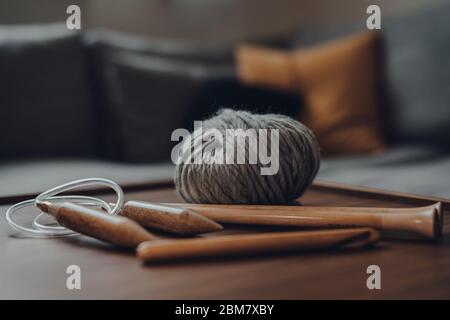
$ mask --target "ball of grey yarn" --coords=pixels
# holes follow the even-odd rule
[[[287,116],[275,114],[255,114],[244,111],[236,111],[229,109],[223,109],[215,116],[202,122],[203,131],[212,128],[218,129],[225,140],[225,129],[256,129],[257,135],[261,133],[257,129],[279,129],[279,171],[273,175],[261,175],[260,168],[268,165],[261,164],[258,158],[257,164],[223,164],[191,163],[194,152],[179,155],[185,159],[176,166],[174,182],[178,193],[186,202],[193,203],[218,204],[286,204],[291,203],[301,196],[310,185],[315,177],[320,165],[320,156],[319,147],[315,137],[311,131],[301,123]],[[236,152],[244,152],[248,155],[248,142],[243,146],[238,146]],[[195,141],[196,131],[191,134],[192,141]],[[269,156],[270,154],[270,142],[268,142]],[[205,144],[201,144],[202,148],[205,148]]]

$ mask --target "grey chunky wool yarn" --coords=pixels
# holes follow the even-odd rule
[[[218,152],[226,152],[229,145],[226,134],[226,129],[256,129],[258,140],[263,133],[258,129],[279,129],[279,154],[276,154],[277,150],[271,150],[271,136],[266,134],[269,154],[279,155],[279,166],[277,173],[272,175],[261,175],[261,168],[267,167],[267,162],[262,164],[259,158],[256,163],[249,163],[249,150],[255,150],[255,146],[250,143],[248,139],[235,144],[236,158],[239,153],[246,159],[245,164],[208,163],[207,161],[194,163],[194,158],[206,160],[210,155],[193,151],[196,145],[202,142],[200,150],[205,151],[208,146],[219,141],[204,143],[205,137],[197,130],[190,135],[191,141],[188,148],[184,148],[179,155],[184,160],[176,165],[174,182],[178,193],[185,201],[192,203],[233,204],[287,204],[300,197],[312,182],[316,175],[320,165],[320,154],[318,144],[312,132],[300,122],[286,116],[275,114],[255,114],[243,111],[236,111],[229,109],[223,109],[215,116],[202,122],[202,133],[210,129],[217,129],[223,137],[224,143],[216,145]]]

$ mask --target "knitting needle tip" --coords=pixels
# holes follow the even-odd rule
[[[51,206],[51,203],[47,201],[37,201],[36,204],[37,207],[42,211],[46,213],[50,213],[49,212]]]

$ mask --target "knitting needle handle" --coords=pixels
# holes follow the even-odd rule
[[[223,205],[191,204],[171,204],[193,210],[207,217],[220,223],[249,224],[303,227],[368,227],[381,230],[404,231],[416,233],[431,239],[438,239],[442,233],[442,211],[440,202],[429,206],[410,208],[367,208],[345,207],[316,207],[294,206],[270,206],[248,205]]]
[[[375,243],[379,238],[379,234],[374,230],[366,228],[348,229],[320,231],[286,232],[277,232],[247,235],[235,235],[201,238],[174,240],[166,240],[150,241],[144,242],[138,246],[137,251],[138,257],[145,262],[152,262],[168,260],[175,260],[189,258],[198,258],[224,256],[231,256],[249,254],[259,254],[300,250],[310,250],[332,248],[337,248],[352,243],[366,246]]]
[[[205,204],[183,203],[165,203],[162,205],[169,205],[175,207],[180,207],[187,208],[198,211],[208,210],[212,208],[215,210],[221,209],[234,210],[256,210],[260,213],[277,212],[283,211],[294,212],[310,211],[313,209],[317,211],[324,212],[330,211],[333,212],[339,211],[340,212],[373,213],[387,213],[391,214],[412,213],[421,213],[430,209],[435,209],[440,216],[442,213],[442,202],[437,202],[431,205],[419,207],[399,208],[366,207],[350,207],[328,206],[310,206],[288,205],[241,205]]]

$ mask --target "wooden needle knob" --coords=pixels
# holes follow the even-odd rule
[[[156,237],[140,226],[135,222],[127,218],[118,216],[114,216],[107,214],[69,202],[60,203],[40,202],[36,204],[41,210],[53,216],[62,226],[85,235],[116,245],[126,247],[135,247],[142,242],[156,239]]]

